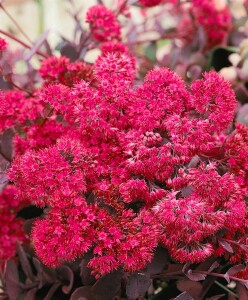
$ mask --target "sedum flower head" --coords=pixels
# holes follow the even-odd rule
[[[52,132],[49,138],[41,131],[41,141],[26,150],[19,151],[10,171],[10,179],[16,183],[19,199],[27,199],[39,206],[46,207],[44,218],[35,221],[31,236],[38,256],[46,264],[54,267],[65,261],[73,260],[90,250],[94,253],[89,265],[97,277],[119,268],[129,271],[141,270],[152,259],[154,250],[161,242],[176,261],[195,263],[203,261],[211,255],[223,255],[215,236],[223,231],[223,237],[239,238],[246,225],[246,206],[242,192],[247,169],[245,164],[247,131],[240,124],[230,136],[230,129],[236,105],[234,93],[222,77],[213,71],[204,74],[202,79],[194,82],[188,87],[178,75],[166,68],[151,70],[140,85],[135,84],[135,61],[121,45],[104,45],[113,50],[101,55],[94,65],[94,84],[81,79],[72,85],[59,82],[43,86],[39,96],[40,101],[52,111],[52,116],[45,125]],[[26,138],[39,136],[35,126],[26,132]],[[16,143],[21,150],[25,145],[25,139],[21,142],[17,138]],[[94,15],[94,10],[101,11],[101,6],[96,6],[88,16]],[[237,260],[237,251],[232,257]]]

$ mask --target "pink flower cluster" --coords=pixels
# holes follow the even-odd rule
[[[155,6],[161,4],[163,0],[139,0],[139,1],[143,6],[150,7]]]
[[[218,238],[230,238],[234,240],[241,235],[247,223],[244,184],[247,174],[245,165],[247,130],[240,126],[230,135],[230,125],[233,120],[236,103],[234,93],[227,82],[214,71],[203,74],[203,78],[194,82],[188,87],[180,77],[167,68],[156,69],[148,73],[141,85],[135,84],[135,61],[121,44],[108,43],[103,46],[104,52],[97,60],[94,66],[94,86],[85,80],[79,80],[72,86],[56,80],[50,85],[44,85],[39,94],[39,101],[52,110],[45,124],[34,124],[26,137],[40,138],[39,143],[20,151],[12,166],[9,177],[16,183],[19,200],[27,199],[46,209],[46,217],[35,221],[31,237],[38,256],[48,266],[58,266],[61,262],[73,260],[90,250],[94,253],[88,265],[98,277],[120,267],[128,271],[141,270],[152,259],[154,250],[160,242],[167,248],[172,258],[182,263],[203,261],[211,255],[222,255],[226,251],[218,242]],[[59,133],[50,140],[42,127]]]
[[[0,241],[1,245],[0,250],[0,268],[4,262],[9,258],[14,256],[16,252],[16,244],[17,242],[21,243],[27,241],[27,236],[26,238],[23,228],[24,221],[16,217],[16,213],[25,203],[25,201],[21,202],[16,198],[16,189],[14,186],[8,185],[0,195]]]
[[[83,62],[72,62],[66,57],[60,56],[62,57],[54,57],[52,56],[42,61],[41,68],[40,66],[39,72],[43,79],[45,84],[57,83],[61,83],[67,86],[73,86],[73,84],[83,79],[87,81],[93,81],[93,70],[91,66]]]
[[[231,14],[228,6],[222,7],[218,7],[218,1],[210,0],[212,1],[206,0],[193,0],[192,10],[197,20],[198,25],[202,26],[204,28],[207,38],[207,47],[212,48],[217,45],[225,43],[227,38],[228,33],[231,29],[232,25],[231,20]]]
[[[20,125],[24,125],[27,121],[31,121],[36,119],[40,116],[40,112],[42,108],[40,101],[37,97],[31,97],[27,98],[23,92],[15,91],[8,91],[4,92],[0,91],[0,103],[1,101],[0,110],[0,132],[4,131],[7,128],[14,126]]]
[[[228,138],[225,145],[226,156],[228,160],[227,160],[230,170],[237,178],[240,185],[247,191],[248,181],[247,173],[248,171],[247,154],[248,156],[248,129],[242,124],[237,124],[234,132]]]
[[[176,4],[177,2],[177,0],[139,0],[140,4],[146,7],[151,7],[159,5],[165,3],[169,3]]]
[[[120,40],[121,30],[120,24],[116,18],[115,14],[111,10],[107,8],[103,5],[94,5],[96,6],[91,6],[87,12],[86,18],[86,22],[88,22],[90,26],[91,32],[95,40],[102,42],[117,40]]]
[[[0,38],[0,52],[4,51],[7,47],[8,44],[7,43],[5,40],[6,39]]]
[[[193,43],[193,39],[198,35],[201,35],[198,37],[205,45],[204,50],[208,50],[218,45],[225,45],[227,41],[228,35],[232,28],[232,19],[230,10],[227,5],[218,5],[218,1],[212,0],[193,0],[188,3],[182,4],[179,8],[175,8],[175,13],[181,15],[177,30],[183,42],[189,45]]]

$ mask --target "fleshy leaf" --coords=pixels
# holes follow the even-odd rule
[[[229,243],[225,241],[221,240],[219,240],[219,243],[227,252],[232,253],[233,253],[233,249]]]
[[[66,294],[69,294],[72,288],[74,280],[74,274],[71,269],[67,266],[64,265],[64,266],[59,267],[58,270],[59,277],[63,280],[69,281],[68,282],[68,284],[64,284],[62,287],[62,291]]]
[[[18,249],[18,254],[20,263],[22,267],[22,269],[24,273],[27,277],[28,278],[29,278],[32,282],[35,278],[33,274],[31,266],[29,262],[26,254],[23,248],[19,243],[17,247]]]
[[[85,287],[80,287],[75,290],[71,296],[70,300],[96,300],[96,298],[93,293],[90,286],[83,286]]]
[[[0,137],[0,150],[2,155],[9,161],[11,161],[13,158],[13,141],[14,133],[12,129],[13,128],[10,128],[6,130],[5,131]]]
[[[92,290],[95,294],[97,299],[106,300],[114,298],[118,293],[120,290],[121,286],[122,272],[120,271],[115,271],[102,277],[93,285]]]
[[[87,267],[88,263],[93,256],[94,255],[90,252],[85,254],[79,266],[80,270],[80,276],[84,285],[92,285],[95,281],[95,280],[94,276],[91,275],[91,271],[89,267],[88,266]]]
[[[136,298],[144,296],[149,287],[151,283],[151,280],[145,274],[137,273],[133,273],[128,279],[126,289],[126,293],[129,299],[136,299]]]
[[[211,272],[220,266],[220,265],[216,260],[210,267],[208,270],[208,272]]]
[[[17,267],[14,261],[10,260],[8,260],[6,264],[4,275],[6,287],[6,292],[9,298],[9,300],[17,300],[22,291],[21,287],[19,283],[19,277]]]
[[[177,282],[177,289],[182,292],[186,292],[191,295],[194,299],[198,299],[203,289],[202,285],[198,282],[193,281],[188,279],[182,279]]]
[[[34,289],[31,289],[27,292],[25,294],[23,298],[23,300],[33,300],[37,299],[34,297],[36,297],[36,293],[38,289],[36,288],[32,288]]]
[[[151,262],[147,265],[146,270],[147,273],[152,274],[158,274],[162,272],[162,271],[168,263],[168,254],[166,250],[164,248],[160,247],[156,249],[154,256]]]
[[[237,283],[237,287],[236,287],[239,299],[246,300],[248,300],[248,294],[247,290],[245,286],[238,282]]]
[[[194,281],[198,281],[205,280],[206,275],[200,273],[196,273],[198,272],[196,271],[193,272],[190,268],[185,274],[190,280]]]

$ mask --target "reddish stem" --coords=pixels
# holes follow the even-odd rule
[[[19,39],[13,35],[2,30],[0,30],[0,33],[6,36],[15,41],[23,46],[28,49],[32,49],[32,47],[27,44]],[[46,54],[38,50],[39,51],[36,51],[37,54],[44,58],[46,58],[50,57]]]
[[[50,116],[52,116],[53,112],[54,112],[54,108],[51,108],[51,109],[47,115],[47,117],[46,115],[40,126],[42,127],[47,121]]]
[[[193,269],[193,273],[200,273],[206,275],[214,276],[217,277],[226,279],[225,278],[225,274],[221,274],[213,272],[201,271],[196,270],[195,272]],[[242,283],[242,282],[244,283],[248,283],[248,280],[239,278],[229,275],[230,280],[231,279]]]
[[[118,9],[115,14],[116,14],[116,19],[118,16],[125,7],[127,3],[127,0],[123,1],[123,2]]]

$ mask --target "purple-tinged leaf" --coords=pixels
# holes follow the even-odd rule
[[[59,277],[60,278],[64,281],[64,280],[68,282],[68,284],[64,284],[62,287],[62,291],[66,294],[69,294],[72,288],[74,281],[74,274],[70,268],[68,266],[64,265],[60,267],[57,268]]]
[[[51,287],[49,291],[44,299],[45,300],[50,300],[54,298],[52,298],[54,294],[61,284],[62,283],[56,282],[58,283],[54,283]]]
[[[35,300],[36,298],[36,293],[38,289],[36,288],[32,288],[34,289],[31,289],[27,292],[24,294],[23,300]]]
[[[69,58],[72,62],[76,60],[78,57],[78,53],[74,45],[73,45],[69,43],[64,42],[61,47],[60,49],[61,55],[62,55]]]
[[[53,55],[51,47],[48,41],[46,40],[48,39],[45,39],[44,44],[45,45],[43,45],[46,50],[46,53],[49,55],[47,56],[52,56]]]
[[[230,279],[228,274],[226,274],[228,273],[224,274],[224,277],[228,283],[229,284],[230,283]]]
[[[244,265],[240,264],[238,265],[236,265],[232,267],[226,272],[228,275],[232,275],[237,273],[244,269],[245,267]]]
[[[197,44],[197,47],[198,45],[200,49],[204,49],[207,44],[207,37],[206,32],[202,26],[199,26],[196,33],[194,40],[195,44]]]
[[[248,291],[248,279],[247,281],[243,282],[245,281],[241,282],[241,284],[245,286]]]
[[[242,103],[245,103],[247,101],[248,93],[247,89],[246,88],[243,83],[240,83],[236,85],[234,91],[235,89],[235,94],[238,101]]]
[[[239,245],[241,249],[242,248],[244,251],[248,252],[248,247],[246,245],[242,244]]]
[[[181,196],[184,197],[189,197],[194,190],[195,189],[191,186],[187,186],[187,187],[182,188],[181,192]]]
[[[182,279],[177,282],[177,289],[181,292],[186,292],[192,296],[195,300],[199,299],[199,298],[201,294],[203,289],[202,284],[201,284],[198,282],[192,281],[189,279]]]
[[[36,257],[33,257],[33,263],[35,267],[36,271],[37,269],[37,275],[36,275],[38,282],[39,280],[38,289],[41,289],[47,282],[44,277],[43,275],[43,271],[41,263]]]
[[[33,56],[40,48],[45,42],[48,36],[49,32],[48,30],[44,32],[43,32],[39,38],[37,40],[33,46],[27,54],[27,55],[24,56],[24,60],[27,61],[29,61]]]
[[[0,88],[2,91],[11,90],[13,86],[11,84],[9,81],[4,80],[4,77],[0,75]]]
[[[239,264],[241,265],[236,265],[230,268],[224,275],[224,277],[228,283],[230,283],[230,279],[229,275],[230,276],[237,273],[243,269],[244,269],[244,265]]]
[[[32,268],[27,257],[27,255],[24,250],[22,246],[19,243],[17,246],[19,260],[22,267],[22,269],[24,273],[27,277],[28,278],[32,281],[36,280],[35,279],[35,277],[32,271]]]
[[[12,161],[14,155],[13,146],[13,142],[14,132],[12,128],[10,128],[6,130],[5,131],[0,137],[0,151],[3,156],[9,161]]]
[[[108,300],[114,298],[119,292],[121,288],[121,281],[123,273],[120,271],[115,271],[113,272],[108,274],[103,277],[102,277],[92,286],[92,290],[95,294],[97,299],[102,300]]]
[[[195,271],[193,272],[190,268],[185,274],[190,280],[194,281],[198,281],[205,280],[206,277],[207,276],[201,273],[199,273]]]
[[[1,75],[3,75],[6,79],[11,78],[11,77],[13,73],[12,66],[6,62],[4,62],[3,66],[2,64],[0,69]]]
[[[208,270],[208,272],[211,272],[220,266],[220,265],[216,260],[210,267]]]
[[[167,269],[163,271],[163,274],[168,275],[168,274],[178,272],[180,274],[182,271],[182,265],[178,264],[169,264],[167,268],[165,268]]]
[[[92,285],[95,281],[94,275],[93,277],[91,274],[91,269],[87,267],[88,263],[93,256],[94,255],[90,252],[89,252],[85,254],[80,264],[79,265],[80,271],[80,275],[83,285]]]
[[[96,298],[92,291],[90,286],[83,286],[85,287],[80,287],[76,289],[73,293],[70,298],[70,300],[96,300]]]
[[[191,66],[190,67],[188,70],[187,74],[191,81],[193,81],[201,78],[201,76],[203,72],[203,71],[202,67],[196,64]],[[194,160],[194,157],[193,158]]]
[[[158,247],[155,252],[152,261],[147,265],[146,269],[146,273],[154,275],[154,274],[158,274],[162,272],[162,271],[168,263],[168,255],[167,250],[161,247]]]
[[[8,176],[6,172],[4,172],[0,171],[0,192],[2,191],[7,184],[8,182]]]
[[[190,296],[191,295],[186,292],[184,292],[182,293],[175,298],[173,299],[176,300],[196,300],[194,299]]]
[[[37,276],[40,281],[39,289],[40,288],[45,284],[48,283],[53,284],[57,279],[56,271],[53,269],[49,268],[45,266],[35,257],[34,256],[33,261],[34,265],[37,271]]]
[[[17,267],[14,261],[10,260],[8,260],[6,264],[4,275],[6,288],[6,292],[9,298],[9,300],[17,300],[19,296],[20,296],[22,291],[21,286],[19,282],[19,277]]]
[[[241,107],[238,111],[237,113],[236,120],[237,122],[242,123],[246,126],[248,126],[248,105],[247,103],[242,106]]]
[[[137,1],[135,0],[128,0],[127,3],[127,5],[132,5],[136,4]]]
[[[144,296],[148,289],[151,284],[151,279],[147,276],[145,274],[137,273],[133,273],[135,274],[131,274],[127,281],[126,292],[128,298],[133,300],[140,297]]]
[[[221,240],[218,241],[222,248],[224,248],[227,252],[232,253],[233,253],[233,249],[229,243],[225,241]]]
[[[42,264],[43,274],[44,279],[49,283],[51,283],[55,282],[57,277],[56,272],[54,269],[46,267],[46,266]]]
[[[186,274],[189,269],[191,265],[191,263],[188,263],[184,264],[184,265],[182,269],[182,272]]]
[[[237,285],[236,289],[238,294],[239,299],[246,300],[248,300],[248,292],[245,286],[238,282],[237,281]]]
[[[32,230],[33,224],[36,218],[34,218],[26,220],[23,226],[24,230],[27,235],[30,235]]]
[[[234,46],[239,47],[242,41],[244,41],[245,38],[247,38],[247,33],[244,31],[239,30],[235,30],[231,33],[230,38],[230,44]]]

